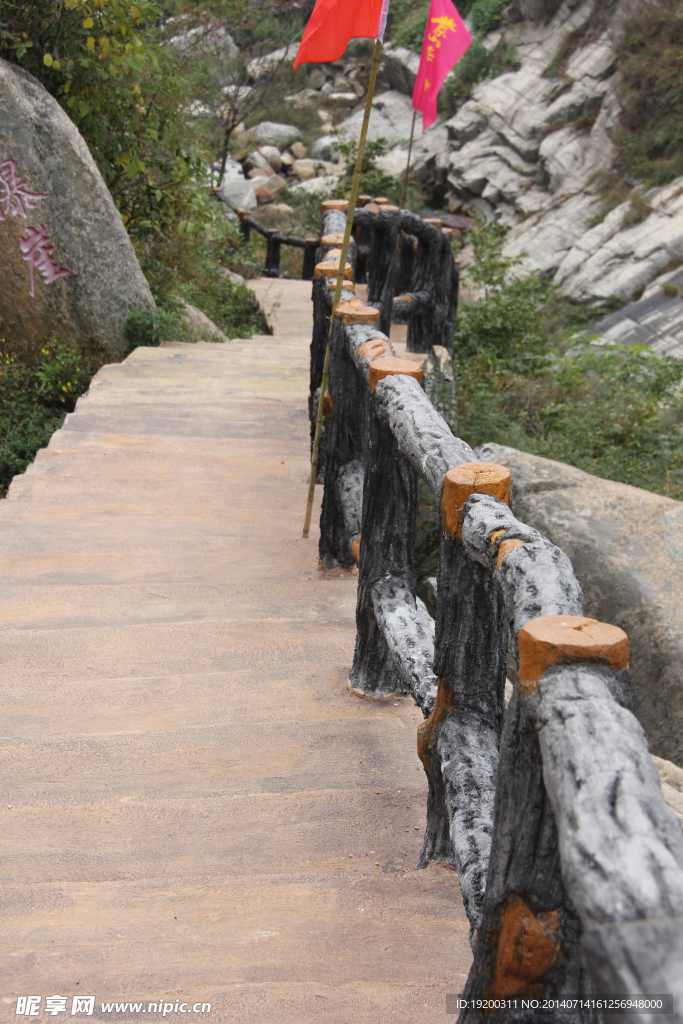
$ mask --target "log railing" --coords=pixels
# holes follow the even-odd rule
[[[437,859],[457,867],[474,957],[463,997],[471,1001],[458,1018],[464,1022],[597,1021],[612,1019],[590,1000],[603,995],[668,995],[674,997],[674,1020],[683,1022],[683,831],[664,801],[643,730],[635,717],[627,636],[621,629],[583,617],[583,596],[567,556],[540,534],[516,519],[510,508],[510,475],[505,467],[479,461],[466,443],[454,436],[421,388],[422,365],[397,358],[381,322],[381,310],[354,298],[353,252],[346,271],[350,278],[334,317],[331,342],[319,556],[326,567],[358,565],[357,638],[348,687],[364,697],[381,698],[409,692],[426,718],[418,732],[418,752],[428,779],[427,826],[418,867]],[[414,551],[418,476],[424,480],[440,506],[442,523],[435,622],[416,598]],[[314,310],[311,394],[314,399],[320,348],[326,340],[337,264],[330,248],[342,226],[344,202],[323,204],[322,240],[313,288]],[[386,297],[392,292],[372,268],[380,237],[391,250],[382,274],[389,277],[405,213],[381,209],[358,223],[374,231],[369,260],[369,288]],[[518,672],[508,709],[504,699],[508,651]],[[541,1013],[521,1000],[565,1000]],[[627,1011],[619,1020],[646,1021],[656,1017]],[[472,1000],[488,1000],[487,1009],[472,1007]],[[584,1000],[568,1011],[566,1000]]]
[[[239,218],[241,231],[245,242],[249,243],[252,229],[266,239],[267,247],[263,276],[277,278],[285,276],[280,269],[281,249],[282,245],[299,248],[304,250],[301,280],[312,280],[315,263],[315,254],[320,242],[319,238],[282,235],[278,228],[269,228],[261,224],[245,210],[237,208],[236,212]]]

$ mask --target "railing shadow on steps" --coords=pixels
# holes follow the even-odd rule
[[[583,617],[583,595],[567,556],[537,531],[516,520],[510,508],[510,475],[505,467],[478,461],[472,449],[453,434],[422,389],[422,364],[397,358],[382,323],[386,323],[400,261],[399,232],[410,226],[414,237],[433,254],[418,257],[424,267],[450,260],[435,224],[423,229],[411,213],[381,207],[357,210],[354,219],[368,234],[369,305],[355,299],[353,273],[359,246],[350,249],[346,283],[330,335],[329,394],[326,398],[324,482],[319,556],[326,567],[358,565],[357,638],[348,688],[369,699],[410,693],[426,718],[418,731],[418,753],[428,779],[427,827],[418,867],[438,860],[457,867],[474,958],[464,991],[460,1022],[596,1022],[612,1019],[596,996],[674,996],[674,1019],[683,1022],[683,831],[664,801],[643,730],[635,717],[627,635],[619,628]],[[332,251],[344,227],[346,202],[323,202],[321,241],[313,283],[314,323],[311,351],[311,416],[317,407],[339,252]],[[442,512],[435,622],[417,598],[414,558],[418,476],[429,486]],[[432,302],[445,301],[443,281],[457,281],[457,267],[442,268],[430,283]],[[508,709],[504,699],[508,647],[519,670]],[[440,345],[445,335],[434,326],[451,321],[423,316]],[[618,1019],[644,1022],[658,1016],[627,1011]]]

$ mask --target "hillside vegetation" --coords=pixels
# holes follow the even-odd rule
[[[234,221],[210,195],[228,156],[248,156],[234,131],[268,119],[296,124],[308,145],[342,117],[331,110],[324,122],[312,108],[282,98],[305,90],[317,72],[311,65],[293,72],[287,46],[298,38],[312,6],[273,0],[140,1],[133,5],[114,0],[0,0],[0,56],[31,71],[54,96],[81,131],[118,207],[160,311],[157,318],[132,311],[128,334],[131,344],[157,344],[164,338],[185,336],[181,315],[183,300],[201,308],[229,336],[248,336],[266,329],[251,292],[232,283],[225,271],[254,274],[264,258],[260,239],[246,247]],[[576,337],[607,309],[563,299],[542,275],[520,275],[519,262],[503,258],[504,227],[481,222],[461,244],[475,253],[467,274],[478,296],[461,304],[456,337],[457,423],[449,382],[438,383],[453,427],[472,444],[494,440],[562,460],[601,475],[683,498],[679,361],[658,358],[643,348],[596,347]],[[613,134],[614,158],[609,172],[600,175],[598,221],[626,200],[633,223],[648,216],[647,190],[683,176],[683,23],[675,0],[647,0],[628,4],[605,0],[582,27],[568,37],[545,72],[560,96],[572,87],[566,75],[571,56],[613,24],[619,75],[619,122]],[[47,439],[102,361],[101,352],[80,353],[76,338],[71,346],[55,342],[32,364],[5,345],[0,377],[0,487],[5,487]],[[455,114],[479,83],[520,66],[521,57],[498,31],[520,19],[517,0],[462,0],[458,10],[469,19],[475,41],[441,91],[442,115]],[[391,0],[387,36],[394,45],[420,50],[429,0]],[[317,231],[320,197],[286,189],[277,199],[290,207],[288,216],[261,208],[260,218],[293,231]],[[361,189],[399,201],[403,184],[381,169],[382,141],[369,146]],[[409,206],[435,214],[443,195],[426,181],[410,183]],[[357,42],[348,49],[357,83],[367,81],[367,45]],[[579,130],[590,131],[597,112],[590,107],[574,124]],[[283,254],[283,267],[297,273],[300,254]],[[45,379],[60,380],[64,370],[68,388],[60,394]],[[349,191],[349,163],[334,190]],[[342,155],[351,156],[351,146],[342,142]]]

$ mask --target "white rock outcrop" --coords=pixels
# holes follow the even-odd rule
[[[525,20],[488,34],[483,41],[487,48],[514,45],[521,68],[481,83],[453,118],[416,137],[410,170],[436,192],[451,212],[475,212],[510,225],[506,253],[524,257],[519,272],[537,271],[553,281],[566,296],[581,302],[636,299],[651,282],[683,257],[683,179],[639,197],[641,223],[629,200],[601,220],[600,175],[612,168],[614,155],[612,137],[619,120],[617,63],[611,23],[596,40],[591,29],[600,13],[600,0],[565,0],[548,19],[548,4],[540,1],[523,10],[540,11],[535,20]],[[418,55],[391,46],[385,53],[383,74],[393,88],[375,99],[370,138],[386,137],[392,150],[377,162],[384,171],[400,177],[405,167],[412,112],[408,94]],[[342,132],[357,137],[363,113],[359,112],[342,124]],[[574,45],[582,32],[587,41],[561,63],[568,43]]]
[[[379,95],[374,99],[368,133],[368,140],[374,141],[383,137],[391,147],[403,142],[407,144],[410,136],[413,112],[410,98],[394,89]],[[343,138],[358,140],[363,119],[363,110],[359,110],[339,125],[339,133]]]

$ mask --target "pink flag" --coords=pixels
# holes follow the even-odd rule
[[[437,118],[437,98],[440,88],[453,67],[463,55],[471,43],[472,39],[451,0],[431,0],[430,9],[412,101],[413,109],[423,111],[423,131],[427,130]]]

